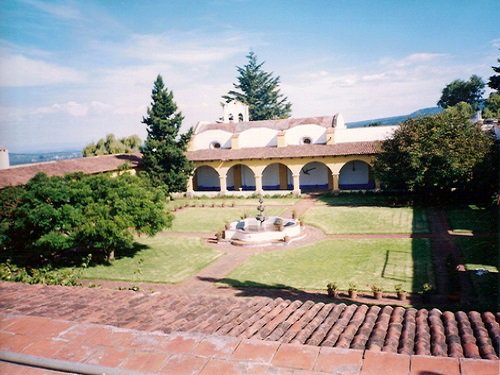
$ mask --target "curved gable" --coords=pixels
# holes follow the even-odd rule
[[[303,125],[299,125],[285,131],[285,135],[286,145],[298,145],[303,144],[303,139],[307,137],[311,140],[311,144],[326,144],[326,128],[322,126],[314,124],[307,124]]]
[[[259,127],[257,128],[253,128],[246,130],[242,131],[239,136],[239,144],[240,148],[263,147],[277,146],[277,136],[278,130],[268,128],[264,127]]]
[[[224,130],[215,129],[213,130],[207,130],[197,134],[193,135],[191,146],[191,151],[210,149],[212,144],[216,142],[219,143],[221,148],[231,148],[231,141],[232,133]]]

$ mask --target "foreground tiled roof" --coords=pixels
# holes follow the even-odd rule
[[[284,147],[280,148],[276,147],[263,147],[235,149],[210,149],[191,151],[187,152],[188,158],[193,161],[200,161],[219,160],[226,161],[233,160],[256,159],[264,159],[298,157],[315,157],[336,156],[359,155],[371,155],[377,153],[380,142],[375,141],[371,142],[358,142],[342,143],[331,145],[298,145]]]
[[[38,173],[42,172],[50,176],[62,176],[67,173],[82,172],[88,174],[93,174],[118,170],[117,169],[125,163],[129,163],[133,169],[138,166],[141,160],[141,153],[130,154],[108,155],[56,161],[26,165],[26,166],[13,167],[8,169],[0,170],[0,189],[9,186],[14,186],[26,184],[30,179]]]
[[[318,116],[316,117],[296,118],[292,118],[273,120],[249,121],[247,122],[219,123],[200,123],[195,130],[195,134],[197,134],[207,130],[222,130],[233,133],[239,133],[248,129],[265,127],[277,130],[286,130],[300,125],[313,124],[328,128],[335,127],[336,123],[336,116]]]
[[[167,333],[176,331],[193,332],[298,344],[414,355],[426,355],[444,357],[498,359],[500,343],[499,313],[485,312],[456,312],[385,306],[353,305],[296,301],[258,297],[250,298],[219,297],[205,295],[146,293],[100,289],[36,286],[0,282],[0,309],[7,313],[37,315],[88,323],[98,323],[150,331],[162,331]]]

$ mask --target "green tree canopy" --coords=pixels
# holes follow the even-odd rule
[[[67,256],[77,251],[85,255],[92,254],[95,259],[112,259],[115,253],[132,247],[134,234],[153,235],[171,224],[172,216],[165,211],[165,198],[161,190],[152,188],[144,179],[126,174],[114,178],[107,175],[88,176],[81,174],[71,174],[64,177],[49,177],[41,173],[35,176],[22,188],[8,188],[0,191],[0,205],[3,209],[0,215],[0,248],[14,256],[36,264],[51,263],[55,259]]]
[[[489,77],[489,79],[488,86],[499,93],[500,91],[500,74],[495,74]],[[500,65],[498,66],[493,66],[492,69],[493,69],[495,73],[500,73]],[[500,63],[500,59],[497,59],[497,62]]]
[[[478,75],[472,75],[468,81],[458,80],[454,80],[443,89],[441,97],[437,104],[438,105],[443,108],[453,106],[461,102],[469,103],[475,110],[479,109],[483,97],[485,85],[484,81]]]
[[[135,135],[118,139],[116,137],[114,134],[109,134],[104,138],[99,139],[97,143],[91,143],[86,146],[83,151],[83,156],[85,157],[102,155],[113,154],[131,153],[140,151],[140,147],[142,143],[142,141],[139,136]]]
[[[491,93],[489,97],[485,101],[485,107],[483,113],[483,117],[488,118],[500,118],[500,94],[498,93]]]
[[[239,74],[237,78],[238,82],[233,84],[236,90],[232,90],[222,97],[228,102],[236,100],[248,105],[249,109],[250,120],[256,120],[277,119],[290,117],[291,111],[291,104],[286,97],[281,94],[279,89],[280,77],[273,77],[273,73],[265,72],[262,68],[265,62],[257,63],[257,57],[253,51],[247,55],[248,63],[242,67],[236,67]]]
[[[491,161],[490,154],[493,148],[493,138],[471,123],[468,116],[463,116],[457,113],[446,112],[438,115],[406,120],[395,133],[393,137],[382,142],[381,151],[376,157],[374,165],[375,174],[388,188],[399,189],[406,189],[419,193],[429,193],[437,195],[448,194],[452,189],[465,190],[472,187],[481,190],[481,186],[490,183],[484,179],[485,173],[494,176],[494,166]]]
[[[179,134],[183,118],[173,98],[173,93],[166,88],[161,75],[158,75],[153,87],[151,107],[147,108],[147,116],[143,118],[142,123],[146,124],[148,136],[142,149],[143,155],[143,167],[154,186],[161,186],[171,192],[182,192],[186,190],[187,181],[193,170],[193,165],[187,158],[185,154],[192,132],[192,128],[186,134]]]

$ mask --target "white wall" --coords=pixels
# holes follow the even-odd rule
[[[277,146],[277,135],[278,131],[270,128],[259,127],[246,130],[240,133],[239,138],[239,144],[240,148],[262,147]]]
[[[329,170],[324,164],[317,162],[311,162],[306,165],[301,169],[300,174],[300,185],[319,185],[328,184]],[[304,171],[308,171],[307,175]]]
[[[255,178],[253,173],[251,169],[245,165],[240,165],[241,167],[241,185],[244,186],[255,186]],[[227,177],[227,186],[234,186],[234,170],[236,170],[232,167],[228,170]]]
[[[392,136],[395,130],[399,128],[399,125],[394,125],[390,126],[386,126],[366,127],[346,129],[335,129],[335,143],[359,142],[364,141],[370,141],[383,140]]]
[[[344,165],[340,171],[339,182],[340,185],[346,184],[347,185],[361,184],[365,184],[369,182],[369,165],[361,161],[355,161],[353,162],[349,162],[345,165]],[[353,165],[355,170],[353,172]]]
[[[305,136],[311,138],[312,143],[318,144],[316,143],[325,144],[326,142],[326,128],[315,124],[308,125],[303,125],[297,126],[287,130],[285,134],[286,145],[298,145],[302,144],[302,140]]]
[[[193,150],[209,149],[212,143],[217,142],[221,144],[221,148],[231,148],[231,138],[233,134],[229,132],[217,129],[213,130],[208,130],[201,133],[193,136],[192,149]]]
[[[196,169],[197,179],[197,183],[199,187],[212,187],[219,186],[220,188],[220,182],[218,173],[212,168],[206,166],[202,166]]]

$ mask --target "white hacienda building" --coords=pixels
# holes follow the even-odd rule
[[[201,122],[196,125],[188,151],[188,157],[195,163],[195,172],[188,185],[188,194],[213,191],[219,194],[242,191],[273,194],[279,192],[291,192],[298,194],[304,191],[325,191],[375,189],[378,185],[373,176],[371,166],[380,141],[391,135],[398,126],[386,126],[355,128],[351,129],[347,128],[341,115],[301,118],[291,118],[278,120],[248,121],[248,108],[240,103],[224,104],[222,121],[211,123]]]

